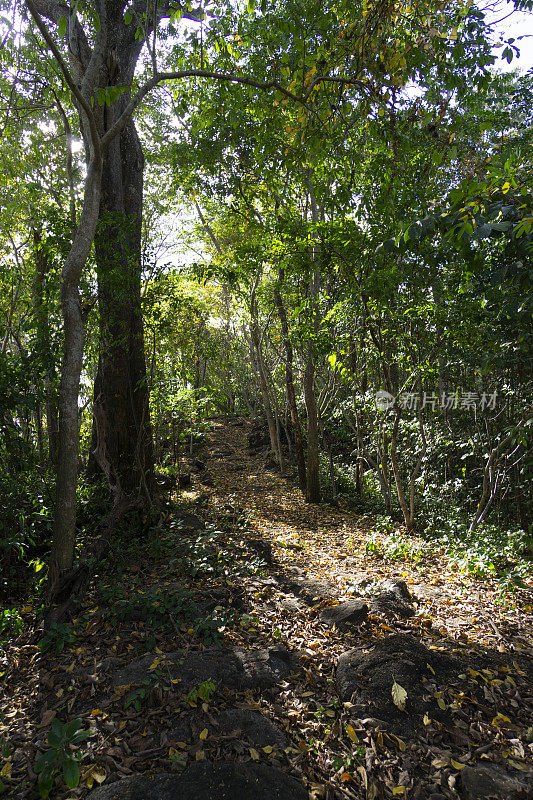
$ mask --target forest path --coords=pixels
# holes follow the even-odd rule
[[[310,579],[335,584],[337,600],[359,595],[366,581],[379,581],[394,577],[403,579],[419,602],[418,610],[441,634],[464,642],[468,641],[506,651],[509,647],[530,652],[533,645],[533,591],[517,593],[516,606],[503,601],[497,580],[483,581],[462,573],[450,565],[444,549],[439,553],[434,547],[430,553],[427,542],[413,533],[403,556],[400,551],[387,560],[385,541],[388,533],[380,530],[373,515],[362,515],[326,504],[314,505],[306,503],[296,483],[265,467],[264,450],[251,455],[247,438],[254,429],[254,424],[244,419],[213,421],[209,439],[209,471],[215,479],[215,488],[209,490],[212,510],[220,511],[229,505],[245,514],[250,530],[270,543],[276,560],[288,569],[299,569]]]
[[[9,798],[37,798],[36,762],[67,724],[77,719],[90,738],[67,752],[82,756],[80,786],[67,791],[57,760],[50,800],[313,800],[386,800],[398,796],[413,800],[533,800],[533,784],[533,668],[530,617],[522,594],[513,608],[496,605],[497,587],[454,574],[439,553],[413,560],[387,561],[379,547],[382,537],[373,518],[326,505],[308,506],[292,481],[265,467],[265,452],[247,446],[255,427],[244,419],[212,419],[191,483],[158,526],[148,533],[127,528],[117,535],[77,618],[46,635],[39,648],[29,625],[0,662],[3,693],[0,698],[0,775]],[[22,611],[31,622],[31,608]]]

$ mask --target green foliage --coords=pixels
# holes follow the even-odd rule
[[[35,772],[39,775],[38,786],[40,797],[47,798],[51,792],[55,775],[60,773],[69,788],[74,788],[78,786],[80,778],[79,764],[84,754],[74,748],[93,734],[91,730],[82,730],[83,723],[81,719],[76,719],[63,725],[58,719],[53,719],[47,738],[49,748],[35,763]]]
[[[42,653],[52,650],[57,655],[63,652],[65,646],[74,644],[76,641],[76,636],[72,626],[66,623],[51,623],[51,624],[44,637],[37,643]]]
[[[178,573],[195,579],[203,576],[218,577],[240,574],[254,574],[264,568],[265,564],[259,557],[249,558],[244,561],[237,561],[234,553],[219,541],[220,532],[215,525],[209,527],[203,532],[190,536],[180,544],[180,555],[169,562],[169,569]]]
[[[136,711],[140,711],[144,701],[147,697],[150,691],[150,687],[154,685],[151,680],[145,679],[140,687],[136,688],[127,695],[124,702],[124,708],[127,709],[132,706]]]
[[[216,689],[216,684],[211,680],[205,680],[192,689],[187,696],[187,702],[194,707],[199,701],[209,703]]]
[[[205,617],[198,620],[194,628],[196,635],[207,644],[219,644],[223,641],[222,632],[235,626],[236,622],[236,617],[232,612],[223,610],[222,608],[217,608]]]
[[[100,592],[104,600],[113,603],[105,615],[113,625],[122,620],[130,618],[134,620],[142,619],[147,629],[156,632],[168,631],[172,629],[171,617],[187,622],[191,620],[196,616],[196,610],[192,598],[192,594],[189,590],[178,587],[169,588],[161,587],[138,591],[132,594],[131,584],[127,587],[114,586],[108,588],[102,587]]]
[[[524,586],[523,579],[533,574],[533,563],[525,555],[532,552],[533,536],[520,529],[488,524],[483,524],[473,532],[468,531],[468,518],[462,510],[448,506],[445,510],[441,508],[425,514],[424,525],[417,536],[404,534],[394,521],[386,517],[378,518],[374,528],[376,532],[369,535],[364,545],[366,554],[390,561],[411,561],[423,568],[426,561],[434,555],[446,558],[452,568],[461,573],[484,580],[496,579],[503,590],[509,591],[518,586]]]
[[[18,634],[22,632],[23,622],[22,618],[16,609],[4,609],[0,611],[0,636],[6,632],[13,632]]]
[[[0,612],[0,653],[5,650],[9,640],[6,636],[9,637],[20,634],[23,629],[23,620],[19,613],[16,609],[2,609]]]

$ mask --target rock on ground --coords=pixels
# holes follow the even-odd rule
[[[148,655],[134,661],[114,675],[113,686],[140,683],[149,678],[152,673],[151,667],[163,669],[174,680],[178,679],[177,689],[187,691],[205,681],[210,680],[227,688],[241,690],[251,688],[267,689],[286,677],[291,672],[290,653],[282,647],[275,647],[259,650],[228,649],[213,647],[201,651],[168,653],[163,656]]]
[[[222,710],[218,716],[209,721],[197,711],[191,712],[178,720],[165,736],[168,741],[187,741],[194,738],[197,742],[199,733],[207,727],[209,737],[229,736],[237,731],[240,737],[244,737],[257,747],[274,746],[285,748],[288,744],[288,740],[284,733],[271,722],[268,718],[257,712],[244,709],[235,709],[229,708]]]
[[[344,628],[348,624],[359,624],[367,618],[368,612],[368,606],[363,600],[350,600],[324,609],[320,614],[320,619],[323,623],[332,627],[335,626],[340,629]]]
[[[109,785],[100,787],[88,795],[88,800],[308,800],[308,792],[299,781],[277,769],[268,766],[248,763],[221,762],[213,763],[205,761],[191,764],[181,775],[132,776]]]
[[[330,600],[334,598],[337,593],[337,587],[333,584],[328,582],[310,578],[300,575],[288,578],[281,574],[278,574],[278,580],[280,584],[295,595],[302,598],[307,604],[312,604],[318,600]]]
[[[531,800],[533,796],[533,772],[529,775],[513,775],[504,768],[497,765],[466,767],[460,773],[460,779],[459,793],[462,800],[486,800],[490,798],[496,800]]]
[[[383,583],[383,590],[379,593],[373,596],[370,601],[370,608],[373,613],[398,616],[406,619],[414,616],[415,611],[411,604],[412,598],[404,581],[400,579],[389,579]]]
[[[412,731],[417,728],[426,712],[433,718],[438,719],[443,715],[432,694],[424,686],[424,680],[433,680],[435,675],[439,681],[451,672],[461,672],[460,664],[449,657],[428,649],[411,636],[396,634],[378,642],[370,648],[356,648],[346,652],[339,657],[337,669],[337,687],[342,700],[351,702],[360,707],[364,716],[371,716],[387,722],[394,728],[406,731]],[[392,686],[395,681],[408,693],[405,711],[396,707],[392,698]]]
[[[174,517],[174,522],[187,531],[195,532],[204,531],[206,527],[204,520],[194,514],[183,512]]]

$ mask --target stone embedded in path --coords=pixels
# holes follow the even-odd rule
[[[241,690],[251,688],[267,689],[287,677],[291,670],[290,653],[282,647],[272,647],[260,650],[246,651],[240,648],[228,649],[214,647],[200,651],[168,653],[157,657],[151,654],[134,661],[114,675],[113,685],[117,686],[138,683],[150,678],[152,672],[150,668],[154,663],[174,680],[180,680],[175,689],[188,691],[202,682],[209,680],[228,688]]]
[[[389,615],[390,614],[405,618],[409,618],[415,615],[415,610],[411,604],[412,598],[404,581],[400,579],[389,579],[382,584],[384,590],[370,598],[370,609],[372,613]]]
[[[359,624],[367,618],[368,612],[368,606],[363,600],[350,600],[339,604],[326,608],[320,612],[320,619],[323,623],[332,627],[335,626],[340,629],[344,628],[348,624]]]
[[[420,724],[425,713],[436,719],[443,718],[443,713],[439,708],[432,692],[424,686],[424,681],[442,680],[448,674],[461,672],[460,663],[445,655],[429,649],[411,636],[396,634],[379,641],[370,648],[359,647],[346,652],[339,657],[337,669],[337,686],[341,699],[345,702],[350,701],[360,708],[362,716],[378,718],[388,723],[394,728],[413,731]],[[394,705],[391,692],[395,680],[407,693],[406,709],[401,711]]]
[[[242,762],[237,763],[228,761],[214,763],[202,761],[189,765],[181,775],[165,774],[152,777],[134,775],[107,786],[100,787],[88,794],[88,800],[308,800],[308,792],[298,780],[277,769],[265,765]]]
[[[174,522],[178,524],[182,528],[188,531],[198,532],[206,529],[205,521],[196,515],[185,512],[177,514],[174,518]]]
[[[258,538],[248,538],[246,542],[250,548],[256,552],[265,561],[267,565],[272,565],[273,561],[273,551],[271,543]]]
[[[207,728],[209,737],[231,736],[236,731],[240,737],[244,737],[257,747],[276,746],[284,749],[288,744],[288,740],[284,733],[266,717],[257,711],[237,708],[228,708],[222,710],[218,716],[210,717],[211,721],[197,711],[191,711],[177,721],[175,725],[167,732],[166,737],[168,741],[197,741],[201,731]]]
[[[313,603],[319,600],[329,600],[334,598],[338,588],[333,584],[327,582],[309,578],[302,576],[296,576],[288,579],[278,574],[279,583],[296,595],[301,597],[309,603]]]
[[[533,773],[526,775],[516,773],[512,774],[501,765],[485,765],[481,766],[468,766],[461,770],[459,778],[459,796],[464,800],[485,800],[490,797],[496,800],[525,800],[533,797]]]

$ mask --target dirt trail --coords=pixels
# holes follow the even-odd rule
[[[216,480],[210,503],[219,510],[229,503],[244,510],[254,531],[272,543],[276,559],[289,568],[298,566],[311,578],[333,582],[337,586],[339,599],[351,596],[354,584],[366,578],[378,580],[394,576],[403,578],[420,601],[420,608],[443,633],[463,641],[470,641],[505,651],[511,649],[533,653],[533,592],[518,594],[519,604],[513,608],[502,603],[497,582],[482,581],[462,575],[448,565],[446,557],[427,556],[418,564],[408,560],[385,562],[365,550],[370,537],[378,541],[384,538],[373,526],[374,518],[332,508],[325,504],[315,506],[307,504],[294,483],[265,468],[264,454],[250,455],[246,438],[253,428],[252,423],[238,419],[234,425],[215,421],[210,437],[210,451],[231,449],[231,455],[215,456],[209,460],[209,469]],[[417,545],[421,540],[413,534],[412,542]],[[235,466],[244,467],[243,471],[235,472]],[[292,549],[290,545],[297,545],[301,550]]]
[[[388,562],[366,551],[370,538],[380,541],[372,519],[325,505],[309,506],[290,480],[265,467],[265,453],[248,449],[249,420],[214,420],[198,458],[205,463],[166,520],[149,539],[124,539],[103,567],[78,618],[55,635],[54,647],[43,653],[27,631],[15,641],[0,666],[4,692],[0,701],[0,743],[9,745],[0,756],[0,772],[9,798],[36,799],[35,761],[46,749],[46,738],[55,719],[64,724],[78,717],[92,735],[81,751],[81,785],[69,791],[56,775],[51,800],[79,797],[100,800],[379,800],[399,796],[414,800],[533,800],[533,783],[527,784],[533,761],[533,672],[530,612],[496,604],[497,587],[455,575],[442,558]]]

